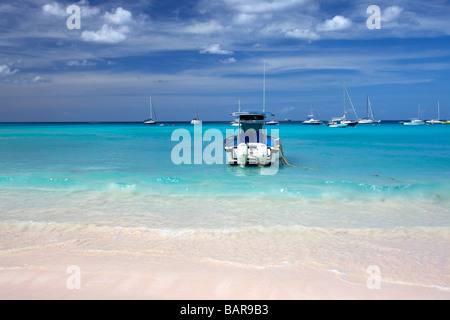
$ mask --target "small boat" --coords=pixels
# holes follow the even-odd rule
[[[322,123],[322,121],[315,119],[314,120],[315,110],[312,103],[311,105],[311,111],[309,115],[307,116],[307,120],[302,122],[303,125],[321,125]]]
[[[347,95],[349,99],[356,117],[357,119],[358,117],[356,111],[351,101],[351,99],[345,86],[344,84],[343,89],[344,110],[344,113],[342,117],[338,117],[332,118],[332,120],[326,124],[330,127],[335,128],[343,128],[351,126],[355,126],[359,123],[358,122],[353,120],[347,120],[346,115],[347,115],[346,106],[346,97]]]
[[[255,165],[262,167],[269,165],[279,157],[282,152],[281,140],[267,135],[266,126],[266,116],[274,114],[267,112],[255,112],[240,112],[232,113],[232,116],[237,116],[239,120],[239,125],[238,134],[227,137],[224,141],[224,148],[226,152],[227,163],[231,165],[238,165],[242,167],[250,165]]]
[[[198,119],[198,115],[197,108],[196,109],[195,117],[191,122],[191,124],[196,125],[202,124],[202,121]]]
[[[156,115],[156,114],[153,109],[152,99],[150,96],[150,119],[145,120],[144,123],[146,125],[153,125],[157,124]],[[154,120],[153,118],[154,115]]]
[[[403,125],[410,126],[414,126],[425,125],[425,122],[423,120],[417,119],[412,119],[408,122],[403,122]]]
[[[444,122],[438,119],[440,119],[440,104],[438,101],[438,116],[437,120],[430,120],[426,121],[426,123],[433,124],[441,124]]]
[[[379,123],[381,122],[380,120],[376,121],[373,114],[373,110],[370,102],[368,94],[367,96],[366,113],[366,117],[364,118],[359,119],[358,122],[360,124],[368,124]]]
[[[334,119],[333,117],[331,121],[327,123],[328,127],[333,128],[344,128],[348,127],[348,124],[343,121],[345,121],[344,118],[335,117]]]
[[[268,121],[267,120],[266,125],[279,125],[279,122],[274,120],[270,121]]]
[[[408,126],[418,126],[425,125],[425,121],[421,120],[420,117],[420,104],[418,107],[418,118],[414,118],[410,119],[411,120],[407,122],[403,122],[402,124]]]

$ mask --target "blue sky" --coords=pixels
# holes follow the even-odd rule
[[[376,117],[382,119],[408,119],[416,116],[419,103],[425,119],[436,118],[438,100],[441,107],[441,118],[450,118],[450,1],[389,1],[253,0],[175,1],[171,0],[121,1],[84,1],[20,0],[0,4],[0,121],[141,121],[148,117],[150,95],[160,121],[189,121],[194,115],[196,107],[202,120],[230,120],[229,113],[237,110],[239,99],[243,109],[257,110],[262,108],[263,66],[266,62],[266,109],[274,112],[277,119],[304,120],[313,102],[320,118],[325,120],[343,113],[342,85],[346,84],[359,116],[364,116],[366,95],[370,97]],[[67,7],[74,4],[81,8],[81,29],[68,30],[66,23],[68,18]],[[381,8],[381,30],[368,30],[366,22],[370,15],[366,11],[371,4]]]

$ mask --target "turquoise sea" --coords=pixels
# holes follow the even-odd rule
[[[450,188],[450,125],[403,126],[395,122],[341,129],[324,126],[306,126],[293,122],[267,128],[277,130],[282,142],[286,159],[292,166],[280,166],[275,174],[266,174],[258,167],[239,168],[224,164],[194,164],[194,126],[186,123],[166,123],[162,126],[146,126],[140,123],[100,123],[0,124],[0,228],[23,231],[33,227],[50,232],[69,230],[75,225],[81,233],[85,228],[111,228],[165,236],[176,242],[181,236],[200,241],[206,236],[217,236],[215,250],[202,250],[201,259],[263,266],[281,264],[309,263],[350,273],[354,263],[343,262],[341,248],[363,266],[375,263],[391,266],[394,260],[382,262],[372,261],[365,253],[368,245],[380,255],[396,255],[397,273],[405,267],[400,261],[416,263],[429,257],[434,262],[425,268],[434,275],[418,282],[443,288],[449,288]],[[170,155],[180,141],[171,141],[172,134],[179,129],[187,130],[192,136],[191,164],[174,164]],[[226,245],[219,251],[216,246],[232,240],[243,245],[255,245],[247,254],[234,255]],[[234,129],[227,123],[203,123],[202,130],[216,129],[225,137],[227,129]],[[402,256],[397,250],[406,250],[408,240],[413,248]],[[355,243],[355,234],[359,240],[370,237],[364,245]],[[3,232],[3,249],[11,239]],[[215,139],[201,143],[205,150]],[[270,249],[266,243],[278,243],[277,247]],[[402,281],[414,282],[412,274]],[[330,247],[324,248],[328,238],[323,235],[329,235]],[[256,245],[255,234],[262,245]],[[196,255],[191,247],[186,252]]]

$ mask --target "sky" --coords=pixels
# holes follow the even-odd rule
[[[243,110],[262,110],[264,68],[265,64],[265,110],[274,112],[276,119],[304,120],[313,105],[319,118],[326,121],[344,113],[343,85],[347,89],[359,118],[365,116],[367,95],[370,99],[376,119],[401,120],[417,117],[419,106],[421,119],[436,119],[439,102],[441,118],[450,120],[450,1],[440,0],[426,1],[340,0],[188,0],[88,1],[34,0],[0,1],[0,122],[142,121],[149,117],[149,100],[150,96],[159,121],[190,121],[198,110],[199,118],[206,121],[228,121],[240,102]],[[368,8],[374,5],[380,8],[380,18],[375,20]],[[66,11],[72,4],[80,8],[80,15],[73,21],[75,11]],[[67,23],[79,22],[79,29]],[[380,28],[373,25],[377,20]]]

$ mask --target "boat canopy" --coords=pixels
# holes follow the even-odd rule
[[[274,116],[274,114],[270,112],[249,111],[247,112],[235,112],[231,114],[232,116],[237,117],[238,117],[239,123],[244,132],[246,132],[251,129],[255,130],[257,132],[262,129],[265,129],[266,117],[269,116]]]

